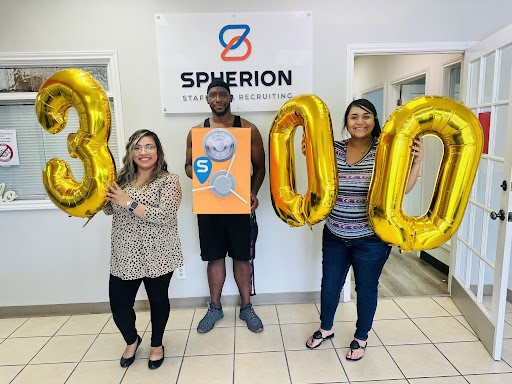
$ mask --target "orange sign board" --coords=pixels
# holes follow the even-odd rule
[[[192,129],[192,162],[193,172],[192,184],[193,200],[193,214],[237,214],[250,213],[251,158],[250,154],[251,144],[251,128],[208,128],[198,127]]]

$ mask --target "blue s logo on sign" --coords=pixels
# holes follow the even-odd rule
[[[199,157],[194,161],[194,165],[193,166],[194,172],[199,182],[202,184],[209,178],[212,168],[212,164],[211,160],[207,157]]]

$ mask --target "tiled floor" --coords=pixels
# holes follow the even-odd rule
[[[137,325],[143,340],[135,362],[129,369],[119,367],[119,358],[124,348],[124,343],[109,314],[7,319],[0,319],[0,384],[45,383],[95,384],[118,383],[128,384],[139,383],[219,384],[236,383],[308,383],[451,384],[468,383],[475,384],[512,383],[512,307],[508,307],[503,357],[498,363],[494,361],[474,334],[449,297],[380,299],[375,320],[364,359],[358,362],[345,361],[344,354],[353,334],[357,308],[353,302],[340,304],[334,328],[336,337],[323,343],[317,350],[307,350],[304,344],[307,337],[318,328],[318,305],[310,304],[257,306],[256,310],[266,326],[262,334],[252,334],[238,318],[238,308],[225,308],[225,317],[212,332],[202,335],[196,332],[195,327],[205,312],[204,308],[193,310],[173,310],[164,337],[166,360],[160,369],[151,372],[147,367],[150,333],[148,312],[138,313]]]

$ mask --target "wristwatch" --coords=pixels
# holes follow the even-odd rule
[[[139,203],[135,201],[129,201],[131,202],[127,202],[128,210],[130,212],[132,212],[138,207]]]

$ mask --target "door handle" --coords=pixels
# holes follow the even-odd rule
[[[504,192],[505,191],[507,190],[507,181],[505,180],[504,179],[501,185],[500,185]]]
[[[500,209],[498,213],[497,213],[494,211],[493,210],[490,214],[490,216],[492,220],[496,220],[496,218],[500,218],[501,221],[505,220],[505,211],[501,209]],[[509,217],[510,219],[510,215],[509,213]]]

